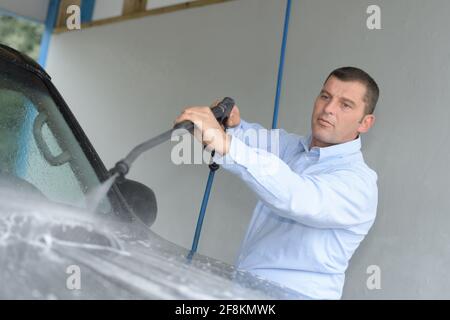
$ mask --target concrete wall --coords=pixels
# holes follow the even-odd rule
[[[376,114],[378,119],[374,128],[363,140],[363,148],[366,160],[379,174],[379,195],[378,218],[371,232],[353,258],[348,273],[344,297],[379,298],[450,298],[450,280],[446,275],[446,268],[450,262],[449,232],[450,220],[450,201],[448,197],[450,175],[447,169],[450,157],[450,128],[448,124],[450,113],[447,103],[449,96],[447,87],[450,82],[450,44],[447,40],[450,24],[446,13],[450,8],[450,3],[446,1],[370,1],[352,0],[342,1],[294,1],[294,14],[287,59],[286,80],[279,123],[288,129],[302,132],[309,124],[308,111],[325,74],[332,68],[343,65],[355,65],[364,68],[378,80],[382,93]],[[366,10],[369,4],[380,4],[383,30],[371,31],[366,28]],[[366,270],[368,265],[378,265],[382,273],[382,290],[369,291],[365,286],[367,277]]]
[[[351,0],[294,0],[279,124],[288,130],[302,134],[308,133],[312,105],[325,77],[331,69],[345,65],[359,66],[371,73],[380,84],[382,95],[376,112],[377,122],[373,130],[363,138],[363,149],[366,160],[379,174],[379,195],[378,218],[371,232],[354,256],[347,274],[344,298],[450,298],[450,279],[444,274],[450,262],[449,172],[447,168],[450,158],[449,96],[447,88],[450,78],[450,45],[447,34],[450,24],[447,18],[450,2],[443,0],[408,0],[386,1]],[[269,126],[271,122],[285,1],[240,0],[233,2],[57,35],[52,38],[48,67],[51,75],[107,165],[111,166],[135,144],[167,129],[184,105],[208,104],[216,98],[228,95],[236,98],[244,118]],[[149,152],[137,162],[130,176],[154,188],[159,201],[159,216],[153,229],[164,237],[186,247],[190,246],[208,172],[205,166],[176,166],[170,163],[170,144],[165,144]],[[203,253],[229,262],[233,261],[256,200],[241,182],[226,172],[218,171],[212,193],[199,249]],[[382,30],[371,31],[366,28],[366,8],[372,4],[380,5],[382,12]],[[367,267],[375,264],[381,268],[381,290],[367,290]]]

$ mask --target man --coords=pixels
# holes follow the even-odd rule
[[[228,122],[231,128],[225,132],[213,116],[209,107],[189,107],[176,119],[176,123],[189,119],[202,131],[204,144],[216,151],[215,160],[225,160],[223,167],[239,176],[260,198],[255,209],[237,261],[237,267],[295,290],[307,298],[320,299],[337,299],[341,298],[348,261],[375,221],[377,202],[377,174],[365,164],[362,154],[360,134],[368,132],[375,122],[374,110],[379,96],[378,86],[366,72],[354,67],[345,67],[334,70],[327,78],[315,102],[311,122],[311,134],[307,137],[302,137],[280,130],[278,154],[274,154],[245,141],[245,131],[262,127],[242,121],[236,105]],[[252,157],[258,161],[250,161]]]

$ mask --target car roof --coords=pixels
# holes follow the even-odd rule
[[[26,55],[12,48],[2,44],[0,44],[0,59],[7,62],[12,63],[22,68],[32,72],[40,77],[45,79],[50,80],[51,78],[41,66],[35,61]]]

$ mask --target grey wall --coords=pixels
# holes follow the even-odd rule
[[[355,255],[347,275],[345,297],[378,298],[450,298],[450,280],[445,274],[450,261],[450,203],[448,195],[450,174],[447,169],[450,157],[450,127],[447,122],[450,117],[448,85],[450,81],[450,44],[448,40],[449,21],[446,14],[450,8],[449,1],[359,1],[294,1],[294,15],[291,35],[282,112],[280,122],[288,129],[301,131],[308,126],[307,113],[324,75],[333,67],[344,65],[356,65],[368,70],[379,82],[382,94],[376,114],[378,118],[375,127],[364,139],[364,151],[367,162],[379,173],[379,197],[378,218],[370,234]],[[380,3],[382,13],[382,31],[370,31],[365,28],[365,11],[368,4]],[[368,291],[365,287],[366,267],[373,264],[378,265],[382,272],[382,290]]]
[[[354,256],[347,274],[344,298],[450,298],[450,279],[444,274],[450,262],[449,171],[450,109],[447,104],[450,97],[447,88],[450,78],[450,44],[448,38],[450,2],[443,0],[422,1],[418,0],[378,1],[353,0],[295,0],[293,4],[283,92],[280,109],[280,126],[300,134],[307,134],[312,104],[324,79],[331,69],[344,65],[355,65],[367,70],[380,84],[382,95],[376,112],[377,124],[362,140],[366,160],[379,174],[379,197],[378,216],[373,229]],[[270,126],[271,120],[285,1],[240,0],[233,2],[57,35],[52,38],[48,70],[107,165],[111,166],[135,144],[168,128],[184,105],[208,104],[217,97],[228,95],[236,97],[244,118]],[[137,162],[130,176],[153,187],[159,200],[159,216],[153,229],[163,236],[186,247],[190,246],[208,170],[205,166],[176,166],[170,163],[170,144],[151,151]],[[217,176],[209,206],[199,249],[203,253],[229,262],[233,261],[256,201],[243,184],[228,173],[220,171]],[[382,12],[382,30],[370,31],[366,28],[366,7],[371,4],[380,4]],[[381,290],[367,290],[367,268],[370,264],[381,267]]]

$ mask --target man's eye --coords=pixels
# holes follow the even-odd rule
[[[344,108],[350,108],[352,107],[348,104],[344,104],[344,106],[343,104]]]
[[[324,99],[328,99],[328,96],[324,95],[321,95],[321,98]]]

